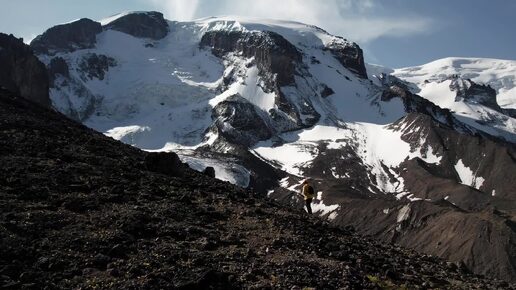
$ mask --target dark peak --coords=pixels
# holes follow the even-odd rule
[[[164,18],[162,13],[153,11],[148,12],[132,12],[118,18],[104,25],[104,29],[110,29],[122,32],[136,37],[145,38],[150,38],[156,40],[162,39],[168,34],[169,28],[167,21]]]
[[[335,57],[342,65],[362,78],[367,79],[367,74],[364,61],[363,52],[362,50],[356,43],[350,42],[342,38],[338,38],[327,45],[324,49],[330,51]]]
[[[46,68],[34,55],[32,50],[28,45],[24,44],[21,38],[17,38],[12,35],[0,34],[0,87],[3,87],[10,91],[18,94],[27,99],[46,107],[50,106],[50,100],[48,92],[49,84]]]
[[[41,35],[35,38],[30,44],[34,51],[39,54],[46,53],[52,54],[56,51],[65,51],[70,52],[79,49],[93,48],[96,43],[96,35],[102,31],[102,27],[100,23],[94,21],[86,18],[83,18],[78,20],[68,23],[55,26],[47,30]]]

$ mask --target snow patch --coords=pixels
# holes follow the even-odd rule
[[[203,171],[207,167],[212,166],[215,170],[215,177],[220,180],[227,181],[231,183],[239,186],[245,188],[249,186],[250,178],[250,171],[244,167],[240,165],[234,163],[228,162],[223,162],[216,159],[195,157],[177,153],[182,162],[186,163],[193,169],[199,171]]]
[[[117,127],[113,128],[104,133],[106,136],[111,137],[116,140],[118,140],[128,144],[133,145],[137,144],[139,138],[145,138],[144,133],[151,131],[151,127],[145,126],[131,125],[133,126]]]
[[[333,212],[328,215],[328,219],[330,220],[334,220],[338,215],[339,214],[335,211]]]
[[[455,164],[455,169],[460,179],[460,183],[461,183],[465,185],[473,187],[477,189],[480,189],[483,184],[485,180],[483,177],[477,176],[476,177],[476,172],[474,172],[463,164],[462,160],[458,159],[456,166]]]
[[[407,204],[401,208],[398,213],[397,219],[397,223],[403,222],[403,221],[407,220],[410,216],[411,209],[410,204]]]
[[[312,212],[315,213],[319,213],[319,216],[324,216],[339,209],[340,207],[341,206],[337,204],[331,205],[325,205],[322,200],[318,203],[312,203]]]

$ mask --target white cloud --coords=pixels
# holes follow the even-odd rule
[[[201,17],[223,15],[235,15],[288,20],[293,20],[316,25],[334,34],[339,35],[359,43],[367,43],[380,37],[400,37],[424,33],[430,31],[433,25],[433,20],[417,15],[403,15],[404,11],[389,11],[391,15],[386,15],[387,7],[383,7],[380,2],[373,0],[327,0],[323,1],[317,0],[255,0],[251,1],[239,0],[221,0],[217,1],[205,0],[146,0],[151,2],[157,9],[163,11],[167,18],[173,20],[190,20]]]
[[[166,17],[172,20],[176,20],[180,21],[196,19],[196,15],[200,2],[199,0],[150,0],[150,2],[162,12],[164,13]],[[214,1],[210,1],[210,6],[217,3]]]
[[[418,34],[428,32],[433,24],[431,20],[422,18],[418,19],[414,18],[396,19],[395,20],[387,18],[370,19],[364,18],[351,18],[343,20],[333,27],[333,32],[338,31],[343,31],[342,35],[355,41],[362,42],[368,42],[383,36],[400,37]]]

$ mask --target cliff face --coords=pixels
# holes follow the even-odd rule
[[[0,33],[0,86],[19,94],[23,97],[41,105],[46,107],[50,107],[50,100],[48,91],[49,85],[47,71],[44,65],[34,55],[30,47],[24,44],[22,40],[10,35]]]
[[[338,39],[326,45],[325,49],[331,52],[338,60],[343,66],[348,68],[362,78],[367,79],[367,74],[365,66],[363,52],[361,48],[355,43],[350,43],[342,39]]]

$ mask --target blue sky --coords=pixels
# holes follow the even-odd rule
[[[440,58],[451,56],[476,57],[486,57],[516,60],[516,1],[508,0],[434,0],[430,1],[412,0],[257,0],[250,1],[244,0],[95,0],[81,1],[59,0],[0,0],[0,32],[10,33],[28,40],[43,32],[47,28],[57,24],[84,17],[96,20],[124,11],[141,10],[155,10],[163,12],[169,20],[186,20],[215,15],[240,15],[291,20],[295,20],[319,26],[333,34],[340,35],[356,42],[364,49],[366,61],[396,68],[422,64]]]

